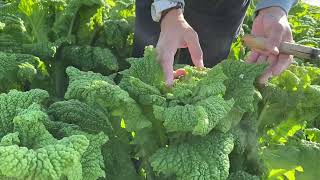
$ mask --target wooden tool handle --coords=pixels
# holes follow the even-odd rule
[[[293,55],[300,58],[307,59],[320,59],[320,49],[309,47],[292,43],[286,42],[281,42],[279,49],[280,53],[288,54],[289,55]],[[266,39],[262,37],[257,37],[250,35],[244,35],[243,39],[244,45],[252,49],[266,50]]]

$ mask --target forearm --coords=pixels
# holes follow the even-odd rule
[[[274,7],[274,6],[282,8],[286,13],[287,15],[294,4],[295,5],[297,2],[297,0],[260,0],[257,5],[256,7],[256,11],[258,11],[262,9],[270,7]]]

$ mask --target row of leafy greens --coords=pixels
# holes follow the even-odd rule
[[[197,179],[212,180],[247,180],[266,179],[313,180],[319,177],[319,168],[316,161],[320,154],[320,113],[319,109],[320,95],[320,70],[317,66],[297,60],[291,67],[279,76],[274,78],[264,87],[259,87],[255,82],[256,78],[261,75],[268,65],[262,64],[248,64],[240,60],[244,58],[246,51],[239,40],[233,45],[229,59],[222,62],[212,68],[197,68],[183,65],[186,75],[175,80],[173,88],[165,88],[162,70],[156,59],[155,49],[147,47],[143,58],[129,58],[128,62],[123,60],[130,56],[134,18],[134,1],[128,0],[6,0],[0,2],[0,93],[0,140],[0,179],[64,179],[153,180],[193,180]],[[300,3],[290,11],[289,20],[293,28],[293,34],[296,41],[304,45],[319,46],[319,8]],[[254,4],[251,6],[242,31],[248,33],[253,14]]]
[[[5,87],[0,87],[2,93],[14,88],[22,90],[26,90],[34,88],[42,88],[61,98],[66,90],[67,79],[65,72],[66,67],[71,65],[85,71],[92,70],[103,73],[107,75],[114,73],[128,66],[124,59],[129,56],[131,52],[134,17],[134,2],[130,0],[116,1],[92,0],[88,1],[80,0],[38,0],[34,1],[28,0],[14,0],[0,3],[0,49],[1,53],[0,74],[5,77],[0,76],[0,82],[7,82]],[[20,75],[15,75],[18,70]]]

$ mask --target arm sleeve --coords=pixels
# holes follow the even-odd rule
[[[256,7],[256,11],[258,11],[264,8],[275,6],[281,7],[284,11],[288,14],[292,6],[296,4],[298,0],[260,0]],[[154,2],[164,1],[177,2],[181,2],[185,7],[185,1],[183,0],[154,0]]]
[[[183,0],[154,0],[154,2],[164,1],[175,2],[181,2],[183,4],[183,8],[185,5],[185,1]]]
[[[258,4],[256,6],[256,12],[264,8],[273,7],[271,6],[276,6],[280,7],[288,14],[292,6],[296,4],[297,2],[297,0],[260,0]]]

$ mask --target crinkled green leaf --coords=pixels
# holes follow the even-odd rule
[[[284,169],[289,170],[294,169],[298,166],[301,166],[303,168],[303,172],[295,171],[295,175],[297,179],[307,179],[305,180],[318,179],[320,171],[318,164],[316,160],[319,156],[320,150],[320,146],[318,143],[310,142],[303,140],[298,140],[297,142],[293,140],[284,145],[273,145],[263,149],[262,159],[263,158],[268,168],[273,169]]]
[[[227,179],[229,172],[229,161],[228,154],[232,151],[233,147],[233,137],[229,134],[217,133],[213,133],[203,138],[193,138],[183,143],[175,145],[170,145],[167,147],[159,149],[156,153],[151,156],[150,161],[152,166],[155,171],[163,173],[167,175],[175,175],[178,180],[213,179]]]
[[[209,133],[218,123],[221,119],[225,117],[233,106],[233,100],[225,101],[222,97],[216,96],[212,96],[194,104],[189,104],[182,106],[179,105],[166,107],[154,106],[154,111],[155,118],[164,121],[164,125],[168,132],[191,132],[196,135],[205,135]]]
[[[124,77],[121,81],[119,85],[122,89],[126,90],[129,94],[132,97],[140,103],[140,104],[145,105],[165,105],[166,103],[166,99],[162,96],[160,92],[156,87],[149,85],[145,83],[139,79],[131,76],[127,76],[129,77]]]
[[[236,171],[238,172],[231,173],[229,177],[228,176],[228,180],[259,180],[261,179],[257,176],[252,175],[244,171]]]
[[[222,66],[224,74],[227,76],[227,80],[223,81],[226,87],[226,90],[224,98],[227,99],[234,99],[234,105],[228,114],[221,120],[217,126],[217,128],[223,132],[227,132],[233,126],[240,122],[245,112],[253,112],[254,110],[255,94],[257,93],[254,86],[256,78],[260,76],[264,71],[267,65],[261,64],[248,64],[244,62],[240,61],[228,60],[224,60],[220,65]]]
[[[146,47],[143,58],[132,58],[127,60],[130,62],[131,66],[129,69],[122,72],[125,76],[131,76],[139,79],[143,81],[144,83],[160,88],[163,86],[164,82],[164,76],[163,71],[160,65],[157,60],[157,56],[156,49],[151,46],[147,47]]]
[[[91,134],[78,130],[77,130],[70,128],[65,128],[61,130],[64,135],[67,136],[78,135],[82,135],[86,137],[89,141],[89,145],[85,152],[83,154],[81,160],[83,176],[83,180],[88,180],[101,178],[105,178],[106,176],[104,161],[104,159],[102,153],[102,148],[106,143],[109,139],[103,132],[101,132],[97,134]]]
[[[207,114],[205,110],[202,106],[198,106],[187,105],[183,106],[178,106],[170,107],[166,108],[158,106],[154,106],[154,111],[153,111],[156,118],[160,120],[164,120],[164,125],[167,131],[170,132],[193,132],[193,134],[199,134],[204,135],[208,133],[210,131],[209,126],[209,119]]]
[[[112,130],[111,123],[110,125],[108,114],[105,114],[94,109],[86,104],[81,102],[77,100],[70,100],[68,101],[63,101],[57,102],[51,105],[47,111],[50,116],[52,116],[55,121],[65,122],[65,123],[78,125],[83,131],[91,133],[99,133],[100,131],[109,132]]]
[[[295,91],[300,90],[305,88],[309,85],[316,84],[318,84],[320,80],[319,75],[320,77],[320,68],[309,66],[301,66],[291,65],[288,69],[283,72],[280,76],[277,76],[272,79],[271,83],[278,86],[279,87],[288,91]]]
[[[14,145],[18,145],[20,144],[19,133],[17,132],[13,133],[9,133],[2,138],[0,144],[0,146],[7,146]]]
[[[135,167],[135,165],[132,159],[132,155],[129,153],[133,151],[131,150],[129,144],[126,143],[121,141],[118,137],[115,137],[109,140],[105,146],[103,153],[105,162],[106,172],[106,179],[119,180],[129,179],[132,180],[140,180],[141,177],[137,174]]]
[[[45,66],[43,62],[38,58],[34,56],[25,54],[12,53],[8,53],[0,52],[0,84],[1,82],[0,92],[9,91],[7,90],[14,89],[21,89],[25,83],[29,82],[30,84],[37,76],[39,77],[43,77],[47,75],[47,71]]]
[[[176,80],[172,89],[172,98],[167,98],[174,100],[170,102],[168,107],[160,107],[154,106],[154,114],[157,119],[164,121],[164,125],[168,132],[191,132],[197,135],[206,135],[227,115],[232,108],[234,103],[232,99],[227,101],[223,98],[226,88],[224,81],[228,78],[224,75],[222,66],[219,65],[211,69],[201,69],[188,66],[186,68],[186,75],[178,80]]]
[[[37,179],[41,180],[50,179],[59,179],[64,177],[75,180],[82,178],[81,157],[89,145],[89,141],[85,136],[77,135],[64,138],[60,140],[55,139],[46,129],[43,122],[48,120],[48,116],[42,111],[39,105],[33,104],[26,109],[19,112],[13,119],[14,125],[14,130],[20,134],[18,134],[20,141],[19,145],[14,145],[0,146],[0,158],[1,162],[0,169],[0,177],[23,179]],[[12,134],[7,135],[12,137]]]
[[[263,111],[260,116],[260,120],[261,122],[260,127],[263,128],[267,126],[277,126],[281,122],[290,120],[298,124],[303,124],[304,121],[313,122],[317,116],[319,116],[320,87],[318,84],[319,80],[319,75],[316,74],[320,72],[320,69],[315,67],[293,66],[279,76],[274,78],[269,86],[270,87],[265,88],[263,93],[265,104]],[[296,79],[292,82],[291,79]]]
[[[244,112],[248,112],[253,111],[253,105],[255,89],[254,84],[257,77],[261,76],[267,66],[264,64],[248,64],[241,61],[225,60],[227,61],[222,62],[223,72],[228,78],[225,83],[227,88],[226,89],[225,98],[228,99],[234,98],[235,102],[235,107],[238,108]]]
[[[72,29],[73,31],[74,22],[79,12],[80,8],[85,7],[98,7],[103,6],[105,5],[105,1],[101,0],[63,0],[63,3],[61,4],[62,8],[59,8],[56,14],[57,19],[55,21],[52,28],[56,34],[57,33],[60,36],[66,36],[70,35]]]
[[[223,97],[218,96],[214,97],[215,96],[212,96],[208,98],[200,101],[195,104],[202,106],[206,111],[208,115],[209,119],[209,125],[208,127],[211,131],[211,129],[215,128],[222,131],[223,132],[227,132],[230,128],[231,126],[227,123],[231,122],[226,119],[226,118],[232,112],[234,104],[234,100],[232,99],[227,101],[222,98]]]
[[[118,64],[117,59],[112,53],[109,49],[105,48],[86,46],[65,46],[64,48],[63,46],[61,53],[64,60],[69,60],[68,64],[72,65],[79,68],[84,71],[94,70],[96,71],[100,71],[106,73],[106,71],[111,72],[117,71],[118,69]]]
[[[141,110],[136,101],[132,99],[126,91],[122,90],[119,86],[112,84],[107,81],[100,75],[96,75],[92,72],[86,73],[82,72],[75,68],[70,67],[66,70],[70,80],[68,89],[65,95],[65,99],[77,99],[95,107],[99,106],[102,110],[104,109],[110,112],[115,116],[119,116],[124,118],[128,131],[133,131],[138,130],[151,125],[151,123],[144,116]]]
[[[13,132],[13,119],[18,113],[20,109],[24,109],[29,107],[30,105],[34,103],[38,103],[40,104],[46,100],[49,96],[47,92],[43,90],[36,89],[26,92],[20,92],[16,90],[12,90],[7,94],[0,94],[0,122],[1,120],[0,127],[0,136],[1,138],[8,133]]]
[[[224,95],[226,90],[226,87],[224,83],[227,79],[228,77],[224,74],[223,69],[221,65],[218,65],[207,71],[207,75],[200,80],[197,84],[195,89],[193,93],[194,99],[195,100],[202,100],[205,98],[216,95]]]

